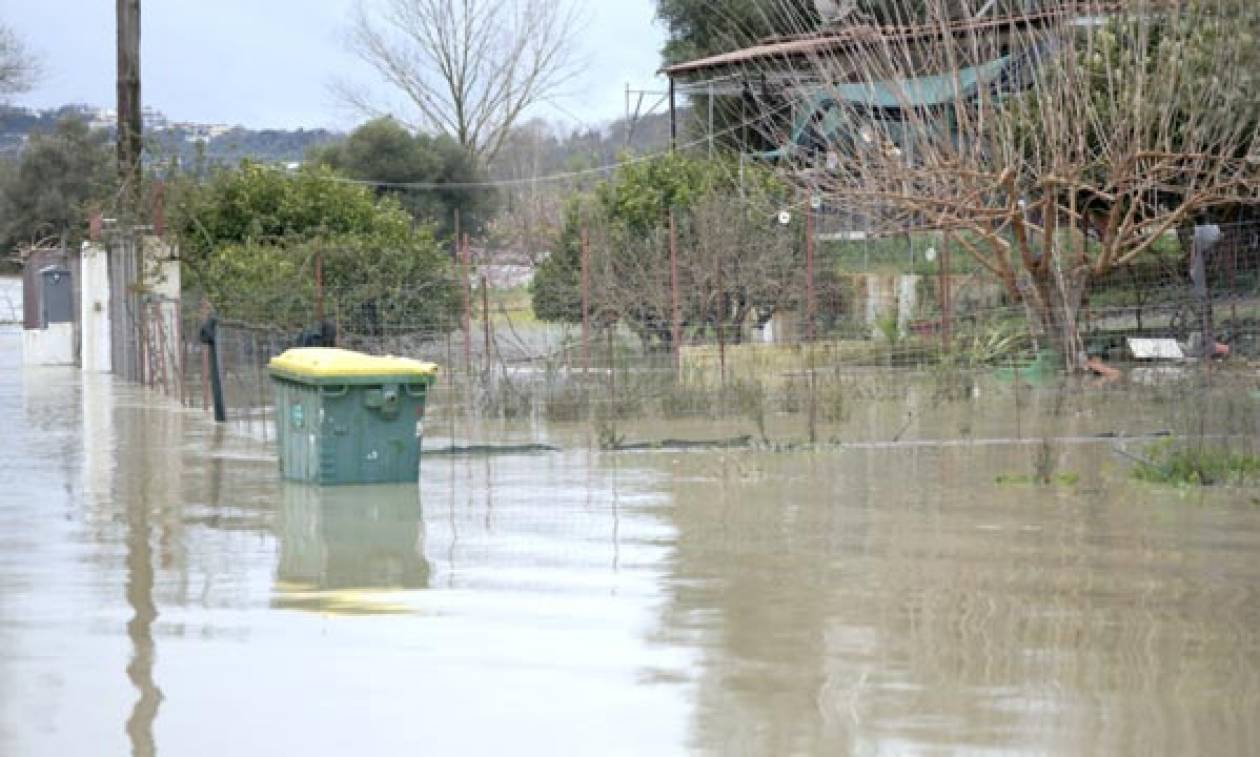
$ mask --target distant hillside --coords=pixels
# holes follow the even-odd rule
[[[236,163],[246,158],[263,162],[287,163],[302,161],[310,149],[341,139],[341,135],[327,130],[255,130],[238,127],[171,122],[159,112],[148,109],[145,114],[148,159],[156,161],[175,159],[187,167],[220,163]],[[91,127],[113,133],[116,129],[111,111],[79,105],[37,111],[0,104],[0,156],[19,154],[31,134],[51,132],[61,119],[72,118],[83,120]]]
[[[667,113],[653,113],[628,124],[623,118],[604,126],[574,129],[540,121],[527,122],[515,129],[496,165],[491,167],[492,178],[509,179],[556,174],[612,164],[625,154],[644,154],[665,151],[669,145],[669,118]],[[342,140],[345,135],[323,129],[256,130],[235,126],[173,122],[157,110],[145,109],[146,148],[148,160],[159,164],[175,160],[189,171],[218,164],[236,164],[244,158],[267,163],[303,162],[312,149]],[[93,129],[113,135],[116,130],[114,111],[77,104],[39,111],[0,104],[0,158],[18,156],[31,134],[52,132],[59,121],[68,118],[83,120]]]
[[[201,138],[185,129],[175,128],[150,133],[149,154],[155,161],[177,156],[182,166],[192,167],[198,164],[235,164],[244,159],[273,163],[290,163],[303,161],[310,150],[343,139],[342,135],[322,129],[312,130],[253,130],[237,127],[211,138]]]

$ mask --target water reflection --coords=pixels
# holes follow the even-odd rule
[[[148,507],[148,503],[142,498],[138,498],[127,511],[126,599],[134,614],[127,624],[127,632],[133,647],[132,657],[126,669],[128,678],[137,690],[138,697],[126,722],[126,730],[131,743],[132,755],[147,757],[156,754],[153,725],[157,717],[162,695],[154,680],[156,649],[153,636],[153,625],[159,615],[153,597],[154,573]]]
[[[153,730],[164,696],[156,680],[158,652],[154,630],[160,615],[155,596],[158,567],[154,547],[155,533],[167,556],[162,561],[169,564],[173,558],[168,555],[175,537],[162,524],[175,521],[182,506],[184,483],[184,461],[181,451],[184,441],[184,415],[165,403],[120,404],[113,385],[100,383],[103,377],[84,377],[83,414],[86,488],[90,491],[109,492],[105,497],[98,495],[91,500],[100,507],[123,509],[125,558],[125,598],[132,615],[125,626],[132,648],[125,674],[137,693],[124,727],[134,756],[149,757],[158,753]],[[109,472],[110,464],[118,466],[119,476]],[[112,480],[112,486],[106,489],[105,482]]]
[[[424,555],[424,528],[418,489],[415,485],[319,488],[288,483],[283,487],[278,578],[273,607],[345,614],[401,612],[405,609],[388,601],[389,590],[417,590],[429,587],[430,567]]]
[[[1254,748],[1260,697],[1254,630],[1260,622],[1253,583],[1260,571],[1245,542],[1255,535],[1254,517],[1246,510],[1218,510],[1206,518],[1179,497],[1104,478],[1108,456],[1083,448],[1064,453],[1063,464],[1084,478],[1080,488],[1027,487],[1008,489],[993,484],[994,471],[1025,463],[1022,451],[919,450],[789,458],[743,455],[724,462],[697,462],[675,482],[672,512],[679,534],[663,631],[672,643],[692,642],[705,650],[696,702],[694,740],[708,751],[759,754],[921,753],[943,748],[965,752],[1140,753],[1247,753]]]

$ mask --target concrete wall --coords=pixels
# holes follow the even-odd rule
[[[875,325],[882,316],[896,314],[899,331],[904,337],[915,320],[940,318],[940,276],[856,274],[845,277],[851,297],[846,304],[845,317],[872,327],[875,338],[880,336]],[[1002,307],[1005,299],[1005,291],[1000,283],[991,277],[982,275],[956,275],[949,278],[954,318],[972,313],[992,310]]]
[[[26,365],[41,366],[70,366],[75,364],[75,324],[67,322],[51,324],[46,329],[28,329],[23,331],[23,360]]]
[[[82,370],[89,373],[110,373],[112,368],[110,290],[108,253],[105,247],[86,242],[81,250],[80,267],[80,319],[81,347],[80,351]]]

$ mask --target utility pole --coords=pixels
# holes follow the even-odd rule
[[[117,66],[117,165],[120,187],[118,212],[120,237],[112,244],[109,254],[111,279],[115,270],[120,274],[119,289],[112,294],[118,307],[112,321],[114,349],[113,370],[124,379],[145,383],[147,326],[141,293],[144,279],[144,247],[136,232],[143,216],[141,185],[142,165],[141,56],[141,0],[116,0]]]
[[[117,115],[118,119],[117,156],[120,180],[130,206],[127,210],[138,215],[140,208],[140,192],[142,141],[141,68],[141,0],[116,0],[117,30]]]

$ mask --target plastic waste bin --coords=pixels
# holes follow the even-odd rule
[[[277,436],[280,470],[285,479],[328,485],[395,483],[417,483],[426,399],[439,371],[435,364],[394,357],[377,357],[335,348],[306,348],[290,350],[270,361],[269,368],[275,393]]]

